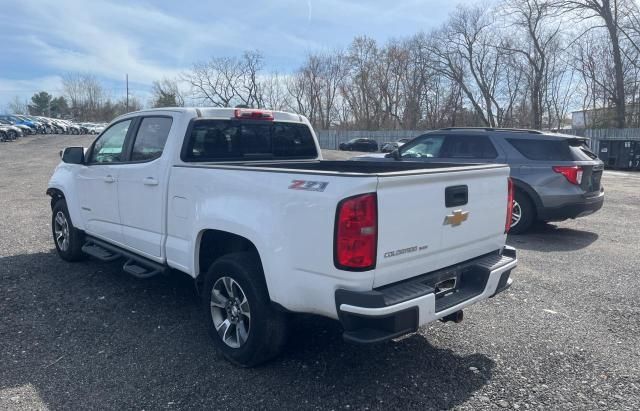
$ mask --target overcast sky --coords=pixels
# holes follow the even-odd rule
[[[293,70],[301,63],[308,52],[336,48],[344,48],[355,35],[368,35],[382,42],[439,26],[457,4],[473,0],[266,0],[241,1],[173,0],[152,1],[113,0],[2,0],[0,17],[0,109],[16,95],[27,98],[37,91],[44,90],[56,95],[61,93],[60,75],[66,72],[89,72],[99,76],[115,99],[124,94],[124,74],[129,73],[130,89],[145,100],[151,82],[164,76],[172,77],[195,62],[212,56],[237,55],[248,49],[262,50],[268,70],[283,72]]]

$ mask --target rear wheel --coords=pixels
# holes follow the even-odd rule
[[[511,225],[508,233],[517,234],[526,232],[532,225],[535,221],[535,208],[532,202],[527,195],[517,190],[514,197],[512,216]]]
[[[255,366],[274,357],[280,353],[286,340],[286,315],[274,309],[269,298],[260,262],[255,253],[241,252],[222,256],[212,264],[206,275],[203,292],[203,306],[209,331],[216,347],[226,358],[235,364],[244,367]]]

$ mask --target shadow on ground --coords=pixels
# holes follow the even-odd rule
[[[545,252],[564,252],[580,250],[589,246],[599,238],[598,234],[593,232],[568,228],[561,228],[555,225],[547,223],[540,223],[533,226],[532,229],[525,234],[515,235],[509,235],[507,243],[510,245],[519,249],[531,250]]]
[[[412,335],[399,341],[370,346],[355,346],[342,342],[340,325],[331,320],[312,316],[299,316],[292,321],[290,339],[284,355],[265,365],[254,369],[239,369],[229,364],[214,351],[204,327],[191,279],[182,275],[139,281],[123,273],[117,263],[106,264],[92,260],[68,265],[51,252],[0,258],[0,310],[3,314],[0,331],[0,392],[13,392],[23,386],[51,409],[110,408],[333,408],[350,404],[372,408],[404,407],[449,408],[462,403],[490,380],[495,363],[483,354],[462,357],[448,350],[435,347],[420,335]]]

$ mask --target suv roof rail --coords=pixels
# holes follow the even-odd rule
[[[441,128],[438,130],[473,130],[492,131],[501,132],[499,131],[510,132],[515,132],[535,134],[545,134],[538,130],[523,129],[511,128],[501,128],[479,127],[447,127],[445,128]]]

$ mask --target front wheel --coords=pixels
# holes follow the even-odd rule
[[[276,310],[271,304],[259,259],[255,253],[241,252],[226,255],[213,262],[206,275],[203,292],[203,307],[209,331],[216,347],[230,362],[243,367],[252,367],[273,358],[280,353],[286,340],[286,315]]]
[[[510,234],[520,234],[526,232],[534,223],[536,218],[534,205],[526,195],[516,191],[514,198],[511,225],[509,231]]]
[[[71,221],[65,200],[58,200],[53,207],[52,214],[52,232],[55,246],[58,253],[61,258],[67,261],[78,261],[83,259],[84,255],[81,249],[83,244],[83,232],[75,228]]]

